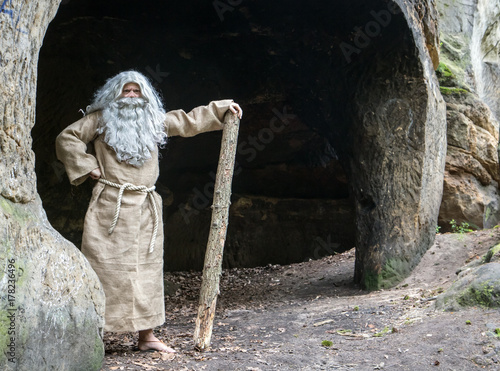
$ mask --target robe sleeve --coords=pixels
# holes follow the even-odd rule
[[[187,113],[182,110],[174,110],[167,113],[165,121],[165,130],[168,137],[179,135],[179,136],[188,137],[201,133],[210,131],[221,130],[223,127],[223,122],[224,116],[233,100],[227,100],[213,101],[208,104],[210,105],[197,107],[188,113]]]
[[[99,167],[98,162],[95,156],[87,152],[87,144],[96,138],[98,122],[98,112],[86,116],[69,126],[60,133],[56,139],[56,153],[57,157],[64,165],[71,184],[78,185],[85,181],[91,171]]]

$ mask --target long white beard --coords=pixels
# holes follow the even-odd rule
[[[104,133],[104,140],[116,153],[117,158],[120,162],[124,161],[136,167],[141,167],[147,159],[151,159],[157,145],[161,145],[166,143],[166,135],[164,131],[163,114],[153,113],[146,100],[142,98],[122,98],[109,104],[103,111],[102,122],[98,130],[99,135]]]

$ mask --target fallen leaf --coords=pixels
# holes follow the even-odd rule
[[[170,361],[174,359],[175,357],[175,353],[168,353],[162,352],[160,353],[162,360],[166,360]]]
[[[312,325],[315,327],[321,326],[329,323],[336,322],[332,319],[328,319],[328,320],[321,321],[314,324]]]

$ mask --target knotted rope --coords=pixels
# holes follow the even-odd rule
[[[120,212],[123,194],[125,190],[142,192],[147,193],[151,203],[153,207],[154,215],[154,226],[151,241],[149,247],[149,253],[153,253],[159,225],[159,218],[156,204],[154,199],[153,192],[155,190],[155,186],[150,187],[142,186],[136,186],[130,183],[126,183],[122,185],[114,183],[102,178],[99,178],[99,182],[112,187],[119,189],[118,197],[116,202],[114,218],[108,231],[109,234],[112,234],[117,224]]]

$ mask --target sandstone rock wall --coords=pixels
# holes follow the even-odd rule
[[[448,144],[444,183],[443,198],[440,210],[439,224],[444,232],[450,230],[450,221],[455,220],[460,224],[464,222],[477,229],[494,227],[500,220],[500,210],[498,186],[500,180],[497,148],[498,144],[498,124],[487,105],[474,94],[466,92],[444,95],[447,102]]]
[[[497,48],[499,38],[498,27],[499,1],[470,0],[459,3],[446,0],[439,0],[438,5],[440,12],[440,25],[442,44],[440,57],[441,63],[437,71],[443,96],[447,103],[447,132],[448,144],[443,196],[439,218],[440,231],[450,231],[450,220],[455,220],[460,224],[465,221],[474,228],[491,228],[500,221],[500,201],[498,186],[500,180],[498,152],[499,130],[497,107],[500,96],[498,89],[498,52]]]
[[[35,120],[35,99],[36,95],[38,54],[45,32],[59,5],[58,0],[25,1],[3,1],[0,5],[0,267],[0,368],[6,370],[99,370],[103,357],[102,333],[104,296],[97,277],[79,251],[56,232],[49,224],[37,194],[34,164],[35,158],[31,148],[32,141],[30,132]]]
[[[489,106],[497,120],[500,120],[500,20],[500,0],[477,0],[477,6],[474,19],[474,26],[471,38],[471,60],[474,71],[477,92],[479,96]]]
[[[394,285],[411,272],[432,242],[442,190],[442,175],[445,157],[445,104],[439,93],[430,51],[437,46],[428,43],[431,38],[425,36],[426,23],[436,18],[435,10],[429,2],[425,11],[419,9],[423,4],[397,1],[409,32],[400,31],[392,40],[386,40],[358,72],[359,78],[354,94],[353,121],[351,130],[354,141],[350,166],[351,185],[356,202],[356,208],[358,231],[356,247],[356,280],[365,287],[375,289]],[[425,12],[432,14],[426,18]]]
[[[65,240],[49,225],[39,199],[24,204],[12,202],[0,196],[0,261],[2,265],[0,276],[1,299],[0,306],[0,368],[4,370],[99,370],[104,356],[102,336],[104,305],[104,296],[100,283],[84,257],[72,244]]]

